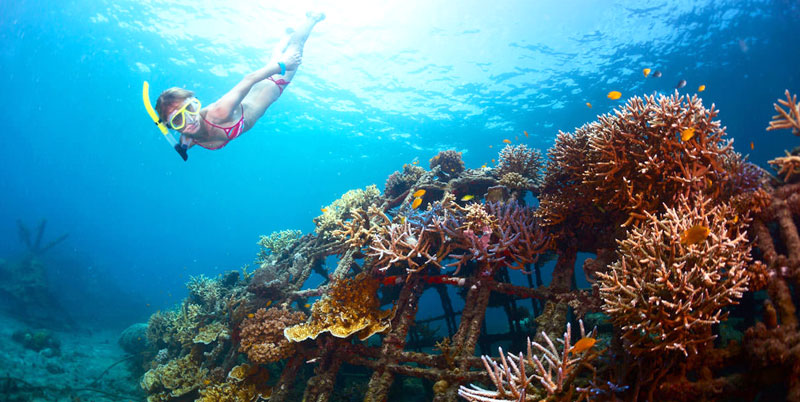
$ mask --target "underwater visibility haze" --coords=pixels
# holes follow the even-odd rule
[[[800,92],[800,2],[791,0],[653,1],[292,1],[17,1],[0,2],[0,107],[3,123],[0,229],[0,401],[205,400],[437,400],[692,400],[691,394],[710,400],[800,400],[796,301],[800,284],[797,187],[800,106],[790,96]],[[206,108],[268,62],[274,47],[304,21],[309,10],[326,14],[307,38],[298,72],[254,127],[215,151],[192,147],[185,162],[165,140],[142,104],[142,84],[148,81],[151,102],[170,86],[190,89]],[[547,355],[527,362],[529,381],[504,371],[500,353]],[[774,378],[749,377],[740,366],[773,372]],[[661,246],[678,254],[659,260]],[[651,317],[634,309],[649,302]]]

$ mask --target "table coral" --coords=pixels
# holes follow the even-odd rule
[[[658,353],[678,351],[684,355],[695,354],[707,346],[715,337],[711,332],[711,326],[725,319],[727,314],[724,308],[738,302],[747,287],[749,277],[746,268],[750,258],[750,247],[741,224],[736,223],[730,207],[726,203],[709,208],[709,200],[692,203],[683,197],[676,208],[668,208],[660,218],[648,213],[646,222],[631,230],[626,238],[618,244],[618,260],[611,265],[608,272],[598,272],[600,295],[604,302],[603,310],[612,317],[612,322],[620,328],[622,337],[627,341],[626,350],[634,355],[652,357]],[[682,235],[697,224],[709,229],[709,236],[695,244],[682,241]]]
[[[382,332],[390,328],[390,319],[392,315],[392,310],[380,311],[380,303],[377,294],[379,283],[376,279],[369,277],[362,273],[352,279],[347,278],[338,280],[330,287],[329,292],[312,306],[310,319],[305,323],[286,328],[284,332],[285,337],[292,342],[298,342],[308,339],[316,339],[319,334],[327,332],[336,337],[343,338],[356,334],[360,340],[365,340],[376,333]]]
[[[241,325],[239,351],[247,354],[249,360],[254,363],[261,364],[282,360],[294,353],[294,344],[290,343],[283,335],[284,329],[302,322],[306,320],[306,315],[299,311],[292,311],[274,307],[269,309],[261,308],[251,317],[245,318]]]

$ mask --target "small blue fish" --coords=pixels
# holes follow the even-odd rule
[[[687,82],[687,81],[683,79],[679,81],[676,86],[676,89],[678,89],[682,88],[686,86]]]

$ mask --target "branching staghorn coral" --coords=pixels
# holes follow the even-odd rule
[[[773,116],[772,120],[767,128],[768,131],[782,129],[792,129],[792,133],[797,136],[800,136],[800,103],[797,102],[797,95],[791,95],[788,89],[785,91],[786,99],[787,100],[779,99],[777,103],[773,105],[778,115]],[[781,107],[781,105],[787,108],[788,112]]]
[[[717,336],[711,334],[711,326],[725,320],[727,314],[726,307],[737,303],[747,288],[749,275],[746,269],[750,258],[750,246],[742,226],[726,203],[709,208],[710,199],[698,201],[694,206],[687,198],[681,198],[676,208],[669,208],[659,217],[648,213],[646,222],[628,232],[627,238],[619,242],[618,260],[611,265],[608,272],[598,272],[600,296],[604,302],[603,309],[621,331],[628,353],[642,358],[653,357],[660,353],[677,351],[685,356],[697,354]],[[695,243],[686,241],[686,232],[696,227],[708,228],[708,235]]]
[[[328,239],[332,237],[332,232],[340,227],[342,221],[350,219],[354,211],[358,209],[367,210],[370,205],[375,204],[379,204],[381,198],[380,192],[375,185],[369,185],[363,190],[359,189],[351,190],[345,193],[341,198],[324,208],[323,214],[313,219],[316,225],[315,231],[318,235],[324,238]]]
[[[681,96],[677,92],[670,96],[631,97],[624,107],[576,130],[574,135],[560,134],[553,149],[543,190],[542,215],[546,222],[562,222],[579,227],[591,227],[597,222],[582,222],[583,218],[600,219],[600,215],[626,225],[644,220],[646,212],[658,213],[663,204],[675,201],[678,196],[707,191],[709,181],[725,175],[721,158],[732,150],[730,141],[723,141],[724,130],[718,121],[713,120],[719,113],[713,108],[705,109],[699,97]]]
[[[777,174],[783,176],[782,178],[784,182],[790,182],[795,175],[800,175],[800,155],[793,155],[786,151],[786,156],[773,159],[767,162],[772,165],[778,170]]]
[[[477,402],[528,401],[553,400],[570,400],[574,386],[573,382],[582,366],[589,366],[597,354],[589,350],[575,350],[571,342],[571,327],[568,322],[563,338],[557,341],[564,346],[559,349],[545,332],[541,333],[545,346],[528,338],[526,355],[503,354],[503,350],[499,347],[500,363],[485,355],[481,358],[492,382],[497,390],[491,391],[479,387],[473,384],[469,387],[461,386],[457,394],[469,401]],[[591,338],[591,344],[596,336],[596,327],[588,336],[585,332],[582,320],[579,320],[581,339]]]
[[[271,255],[278,255],[291,248],[291,247],[296,241],[302,237],[302,232],[299,230],[282,230],[284,231],[274,232],[267,236],[261,235],[258,243],[259,247],[259,252],[257,261],[261,263],[265,261]]]

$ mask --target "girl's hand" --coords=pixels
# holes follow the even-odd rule
[[[302,57],[299,52],[295,51],[289,54],[285,54],[283,62],[285,65],[287,71],[292,71],[298,68],[302,61]]]

